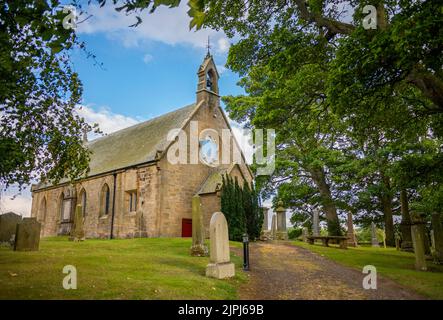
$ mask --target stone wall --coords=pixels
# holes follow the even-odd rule
[[[202,163],[194,164],[170,164],[165,156],[159,163],[161,172],[160,199],[161,212],[160,223],[161,236],[172,237],[180,237],[182,230],[182,219],[192,219],[192,198],[200,189],[202,185],[213,171],[219,169],[210,167]],[[191,121],[198,121],[198,128],[199,132],[205,129],[216,129],[221,137],[223,128],[227,130],[228,126],[223,115],[218,107],[210,107],[203,104],[193,117]],[[250,182],[252,179],[245,164],[240,164],[243,175],[248,177]],[[188,138],[188,150],[190,150],[190,122],[184,129]],[[210,204],[210,209],[205,209],[202,202],[203,210],[210,210],[214,209],[211,214],[219,209],[219,205]],[[239,181],[242,182],[242,175],[237,168],[235,173],[240,177]],[[213,199],[219,199],[214,194]],[[209,226],[208,220],[205,225]],[[188,156],[188,163],[191,161]]]
[[[32,214],[42,225],[41,236],[54,236],[67,233],[72,225],[75,207],[82,202],[81,196],[82,192],[86,192],[85,220],[84,225],[86,238],[109,238],[111,234],[112,208],[115,204],[113,231],[113,236],[117,238],[129,238],[138,236],[159,237],[180,237],[182,232],[182,219],[192,219],[192,198],[199,190],[211,172],[219,169],[200,164],[181,164],[173,165],[168,162],[166,154],[159,162],[121,171],[115,174],[111,174],[84,179],[73,187],[63,185],[33,192]],[[192,121],[198,121],[199,132],[208,128],[217,129],[221,138],[221,129],[229,128],[219,108],[202,105],[193,117]],[[220,198],[215,194],[202,196],[205,229],[209,228],[209,220],[213,213],[220,210]],[[250,182],[252,178],[245,164],[241,164],[232,170],[231,174],[238,177],[241,184],[244,176]],[[108,215],[103,215],[102,189],[106,183],[110,189],[110,209]],[[71,200],[71,214],[68,220],[63,222],[61,194],[67,198],[68,193]],[[129,212],[129,191],[137,191],[137,211]],[[190,123],[185,128],[188,137],[190,136]],[[114,182],[115,180],[115,200],[114,198]],[[188,138],[188,150],[190,149]]]

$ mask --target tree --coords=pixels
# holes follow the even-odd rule
[[[2,0],[0,4],[0,160],[0,183],[4,188],[16,182],[21,186],[39,178],[46,178],[56,181],[62,178],[75,179],[86,173],[88,169],[89,154],[82,143],[82,137],[85,132],[93,130],[74,111],[81,99],[82,89],[81,83],[69,60],[69,51],[75,46],[81,46],[73,30],[63,28],[62,23],[67,14],[63,12],[58,1],[32,0],[8,1]]]
[[[225,214],[228,224],[229,236],[230,240],[241,241],[244,233],[246,232],[252,241],[256,239],[260,236],[261,229],[263,222],[263,212],[260,206],[260,201],[259,196],[254,187],[255,186],[249,186],[246,182],[242,188],[238,182],[237,177],[233,178],[228,175],[222,175],[222,182],[223,184],[221,192],[221,211]]]

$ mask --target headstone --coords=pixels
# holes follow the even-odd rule
[[[196,195],[192,199],[192,246],[190,252],[192,256],[207,256],[208,252],[208,248],[204,243],[204,234],[203,217],[201,207],[201,201],[200,196]]]
[[[425,251],[425,223],[423,219],[419,213],[415,212],[411,212],[411,232],[413,245],[415,256],[415,266],[416,270],[422,271],[426,271],[427,269]]]
[[[263,207],[262,210],[263,210],[263,214],[264,218],[263,220],[262,231],[267,231],[268,229],[268,214],[269,208]]]
[[[35,218],[24,218],[21,222],[17,224],[16,231],[14,247],[14,251],[37,251],[39,248],[41,225]]]
[[[276,210],[277,226],[276,238],[279,240],[287,240],[288,238],[286,224],[286,210],[283,206],[283,202],[279,201],[278,205],[279,205]]]
[[[432,213],[432,223],[434,243],[434,261],[438,263],[443,263],[443,228],[440,217],[440,214],[436,213]]]
[[[16,228],[17,224],[22,221],[22,217],[12,212],[10,212],[0,215],[0,242],[9,242],[12,236],[15,238]]]
[[[69,239],[69,240],[74,241],[84,241],[85,239],[84,223],[83,218],[83,213],[82,206],[77,204],[74,217],[74,224],[72,229],[71,230],[71,235]]]
[[[230,255],[228,231],[228,225],[225,216],[220,212],[215,212],[211,218],[210,223],[210,262],[206,268],[206,276],[221,279],[232,277],[235,275],[235,268],[234,264],[230,262]]]
[[[352,214],[353,213],[349,212],[347,214],[347,227],[348,225],[347,236],[348,237],[347,244],[349,246],[356,247],[357,245],[357,243],[354,230]]]
[[[272,215],[271,224],[271,236],[272,240],[276,240],[277,227],[276,214],[274,214]]]
[[[308,229],[307,227],[303,227],[302,230],[302,240],[303,242],[307,242],[308,241],[307,236],[308,238]]]
[[[319,209],[317,208],[316,207],[313,211],[313,224],[312,226],[313,236],[320,236],[319,216]]]
[[[377,231],[376,226],[374,222],[372,222],[371,225],[371,241],[372,247],[379,247],[379,243],[377,237]]]
[[[262,208],[263,212],[263,222],[261,231],[260,236],[260,240],[261,240],[265,241],[270,239],[270,234],[268,222],[268,216],[269,208],[264,207]]]

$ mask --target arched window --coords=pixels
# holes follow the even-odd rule
[[[65,200],[65,196],[63,192],[62,192],[59,198],[59,212],[61,221],[69,221],[70,219],[70,210],[71,210],[70,206],[70,202],[69,200]]]
[[[82,214],[84,218],[86,215],[87,197],[86,190],[83,188],[80,193],[80,198],[79,196],[80,202],[79,204],[82,206]]]
[[[212,70],[210,70],[207,72],[206,79],[206,89],[210,91],[215,92],[215,89],[214,84],[215,86],[214,78],[214,74]]]
[[[109,214],[110,208],[110,189],[108,185],[106,184],[104,184],[101,191],[100,202],[100,216],[104,216]]]
[[[44,222],[46,218],[47,205],[46,202],[46,197],[44,197],[41,202],[40,205],[38,215],[38,220],[42,222]]]

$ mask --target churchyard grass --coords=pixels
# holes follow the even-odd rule
[[[247,279],[241,270],[242,258],[231,254],[236,267],[236,277],[226,280],[219,280],[205,277],[205,268],[209,261],[209,257],[190,257],[189,252],[192,242],[191,238],[153,238],[102,240],[89,240],[82,242],[71,242],[65,237],[41,239],[40,250],[35,252],[15,252],[5,247],[0,247],[0,299],[233,299],[237,298],[237,287]],[[62,272],[65,265],[74,265],[77,270],[77,289],[65,290],[62,285],[63,278],[67,275]],[[241,243],[232,242],[231,246],[240,247]]]
[[[379,275],[391,279],[407,288],[409,288],[424,296],[434,299],[443,299],[443,266],[433,264],[432,261],[428,261],[428,267],[429,271],[423,272],[414,270],[414,263],[415,259],[413,253],[398,251],[394,248],[377,248],[360,246],[356,248],[350,247],[346,250],[339,249],[336,247],[325,247],[319,244],[312,245],[296,240],[293,244],[307,249],[346,266],[352,267],[362,271],[365,265],[372,265],[376,267]]]

